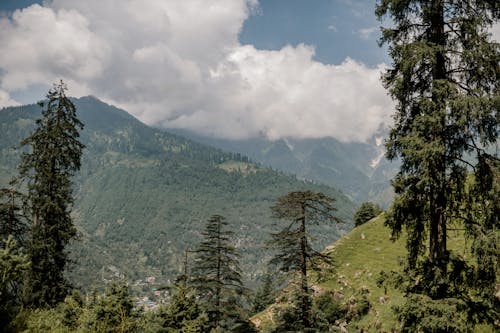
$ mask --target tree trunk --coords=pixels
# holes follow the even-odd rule
[[[432,194],[430,211],[431,217],[430,235],[429,236],[430,243],[429,260],[440,270],[442,274],[446,274],[447,262],[447,250],[446,239],[447,235],[446,220],[446,214],[447,200],[445,195],[447,178],[446,173],[446,151],[437,159],[433,176],[434,190]],[[446,59],[444,53],[444,48],[446,44],[444,13],[444,5],[442,0],[433,2],[432,6],[431,31],[430,41],[434,44],[443,48],[436,52],[436,57],[432,75],[433,92],[432,99],[439,117],[439,126],[436,131],[434,140],[438,140],[445,150],[447,146],[446,121],[446,102],[442,92],[436,92],[434,89],[436,85],[440,85],[439,81],[443,82],[447,80],[446,67]]]
[[[301,224],[300,228],[301,238],[300,242],[301,250],[301,290],[302,294],[301,297],[301,301],[302,323],[304,328],[310,328],[310,320],[309,316],[310,312],[309,305],[309,292],[307,280],[307,243],[305,223],[305,205],[302,205],[302,216],[300,220]]]

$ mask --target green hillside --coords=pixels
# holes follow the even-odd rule
[[[86,288],[101,287],[108,281],[117,277],[124,277],[132,283],[137,292],[167,284],[180,270],[184,250],[193,248],[201,240],[200,231],[211,214],[225,215],[236,237],[235,243],[242,255],[242,266],[247,281],[252,281],[264,271],[268,256],[263,247],[271,231],[277,231],[268,209],[278,197],[294,190],[309,189],[322,192],[337,198],[338,216],[347,222],[337,226],[322,226],[315,230],[318,246],[325,246],[352,228],[351,218],[356,206],[339,191],[330,187],[299,180],[292,176],[250,163],[247,158],[238,154],[229,153],[144,125],[124,111],[103,103],[91,96],[74,100],[78,115],[85,125],[81,138],[86,147],[80,172],[75,178],[75,204],[73,215],[80,233],[80,239],[72,247],[73,257],[77,260],[70,277],[75,284]],[[34,119],[40,116],[40,109],[37,105],[0,109],[0,186],[6,186],[19,161],[20,151],[15,148],[24,137],[28,136],[34,125]],[[148,285],[144,287],[147,277],[153,277]]]
[[[352,142],[350,143],[342,142],[333,138],[321,138],[313,139],[289,138],[272,141],[264,137],[235,140],[203,136],[184,130],[174,130],[177,132],[199,142],[206,142],[213,146],[226,150],[240,152],[261,163],[283,171],[292,173],[303,179],[309,179],[341,189],[345,193],[356,202],[375,201],[385,207],[389,206],[394,196],[390,182],[397,170],[399,164],[396,162],[392,163],[384,158],[384,146],[381,145],[383,133],[367,142],[361,143]]]
[[[326,252],[330,254],[334,261],[335,272],[329,275],[318,285],[314,287],[318,294],[328,292],[333,293],[339,299],[340,303],[348,307],[349,300],[353,298],[359,299],[361,295],[366,295],[371,306],[367,315],[353,320],[346,326],[349,332],[390,332],[398,326],[391,308],[404,300],[401,292],[390,287],[385,290],[376,283],[381,271],[401,271],[400,262],[406,255],[405,244],[406,240],[404,234],[396,241],[391,240],[391,230],[384,225],[385,219],[383,214],[378,217],[356,228],[326,248]],[[267,310],[254,317],[253,321],[259,323],[261,328],[272,327],[271,313],[284,304],[276,303]],[[450,232],[449,245],[452,250],[463,252],[466,247],[463,239],[458,232]]]
[[[324,289],[342,292],[346,300],[355,295],[362,289],[366,289],[368,298],[372,307],[368,315],[362,318],[360,322],[350,323],[349,327],[358,329],[367,328],[377,331],[389,331],[394,322],[391,306],[402,302],[402,295],[398,290],[388,289],[385,295],[384,289],[377,286],[376,280],[381,271],[401,270],[398,263],[406,256],[405,241],[404,237],[394,242],[390,238],[391,234],[390,229],[384,226],[384,219],[382,215],[356,228],[351,232],[340,239],[328,248],[335,261],[337,273],[320,285]]]

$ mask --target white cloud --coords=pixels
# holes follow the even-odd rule
[[[82,84],[86,81],[102,74],[103,69],[109,59],[108,55],[109,49],[105,41],[88,29],[88,20],[75,10],[68,10],[62,9],[57,11],[37,5],[32,6],[14,13],[11,20],[4,18],[0,18],[0,67],[4,72],[1,76],[1,88],[11,91],[28,87],[29,85],[53,81],[60,76],[69,77]]]
[[[10,98],[10,97],[9,93],[0,89],[0,109],[4,107],[12,106],[16,106],[20,104],[16,101]]]
[[[32,6],[16,13],[12,18],[0,20],[0,88],[8,92],[25,89],[34,84],[50,83],[60,78],[67,80],[71,95],[92,94],[129,111],[148,124],[169,127],[183,127],[227,137],[245,137],[264,134],[271,138],[288,137],[313,137],[332,136],[342,140],[361,141],[368,139],[379,127],[381,123],[388,123],[394,106],[379,82],[381,67],[369,68],[351,58],[336,66],[323,64],[313,59],[314,49],[308,45],[288,46],[276,51],[258,50],[251,45],[239,45],[238,36],[244,22],[251,12],[258,9],[256,0],[183,0],[142,1],[136,0],[54,0],[49,7]]]
[[[367,40],[372,38],[372,35],[378,31],[378,28],[376,27],[370,27],[368,28],[363,28],[358,30],[358,34],[362,39]]]
[[[381,123],[387,124],[390,120],[388,115],[392,109],[392,103],[379,82],[381,67],[369,68],[349,58],[338,66],[326,65],[313,60],[314,50],[302,44],[295,47],[288,46],[278,51],[262,51],[248,45],[235,49],[226,62],[212,73],[213,91],[224,91],[227,97],[214,99],[208,106],[212,111],[201,109],[194,113],[182,116],[170,122],[170,125],[199,129],[218,128],[221,135],[236,137],[263,133],[273,139],[284,137],[317,137],[332,136],[347,141],[364,141],[377,131]]]

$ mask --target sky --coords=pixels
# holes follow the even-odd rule
[[[381,72],[391,64],[386,49],[377,45],[381,23],[376,20],[374,13],[375,0],[60,0],[41,1],[18,0],[0,0],[0,107],[35,102],[43,98],[53,83],[62,79],[67,83],[70,96],[92,95],[110,104],[123,108],[147,124],[158,127],[190,129],[202,134],[234,139],[264,136],[272,140],[289,137],[302,138],[333,137],[346,142],[365,142],[391,122],[394,104],[380,83]]]

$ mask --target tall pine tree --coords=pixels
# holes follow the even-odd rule
[[[201,300],[205,307],[214,328],[232,331],[237,331],[247,325],[241,317],[241,313],[240,300],[245,291],[241,278],[241,270],[239,264],[239,254],[231,243],[234,236],[233,232],[227,229],[228,224],[223,216],[219,215],[213,215],[207,222],[205,230],[202,234],[204,238],[196,251],[196,257],[192,271],[193,277],[193,285],[198,291]]]
[[[75,106],[65,94],[67,88],[62,81],[48,92],[46,101],[40,104],[43,109],[41,119],[37,120],[37,126],[34,132],[21,143],[29,148],[28,152],[23,154],[20,166],[20,180],[26,181],[32,213],[31,237],[29,241],[28,252],[31,263],[27,279],[26,290],[26,302],[32,306],[52,306],[63,300],[67,293],[69,285],[64,276],[64,272],[67,267],[68,261],[67,245],[76,235],[76,230],[69,213],[73,202],[71,178],[80,167],[83,144],[79,142],[79,132],[84,126],[77,117]]]
[[[387,220],[396,236],[404,226],[408,232],[408,262],[406,273],[413,280],[405,291],[413,294],[405,309],[401,309],[400,316],[405,330],[434,331],[460,330],[476,321],[493,321],[498,312],[494,310],[494,288],[499,256],[497,244],[499,223],[498,200],[499,194],[493,180],[498,169],[498,158],[487,149],[497,143],[500,119],[498,109],[500,103],[499,92],[500,66],[499,44],[491,41],[488,29],[500,18],[499,1],[491,0],[457,1],[430,0],[380,0],[376,12],[379,18],[390,17],[391,26],[383,29],[382,43],[388,44],[394,66],[384,76],[385,85],[398,104],[393,127],[386,145],[388,159],[401,159],[401,168],[393,183],[397,196]],[[477,266],[468,267],[466,262],[450,252],[447,244],[448,230],[452,223],[462,226],[473,240]],[[477,285],[489,286],[483,295],[488,301],[470,295]],[[409,308],[419,311],[425,308],[437,315],[418,315]],[[470,320],[460,321],[460,309],[465,309]],[[421,306],[414,307],[416,299],[429,301]],[[467,203],[476,200],[482,202],[474,205]],[[474,173],[473,182],[468,176]],[[461,322],[465,325],[451,327]],[[471,288],[462,288],[465,283]]]
[[[310,225],[322,223],[341,222],[338,218],[334,216],[336,209],[333,205],[335,199],[324,194],[310,191],[300,191],[296,192],[291,192],[284,196],[279,198],[277,204],[271,207],[274,218],[289,220],[291,223],[279,232],[272,235],[271,244],[279,250],[272,262],[280,265],[282,271],[289,272],[297,272],[300,276],[300,315],[301,327],[305,329],[312,328],[311,307],[312,305],[311,294],[308,282],[308,272],[311,270],[317,270],[321,268],[321,264],[330,264],[330,258],[313,249],[311,245],[311,237],[308,231]]]

